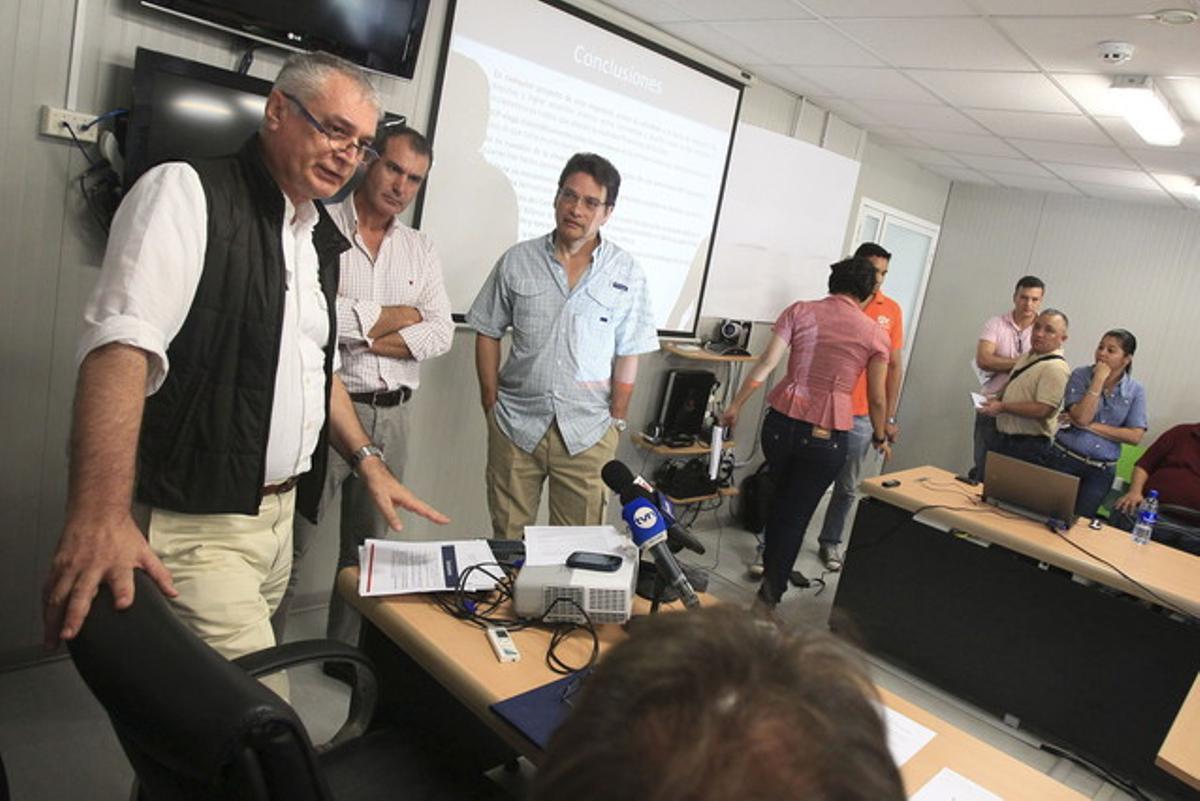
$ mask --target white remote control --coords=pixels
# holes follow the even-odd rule
[[[499,662],[503,663],[516,662],[520,660],[520,654],[515,643],[506,628],[497,626],[485,629],[488,640]]]

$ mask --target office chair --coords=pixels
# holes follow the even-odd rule
[[[107,713],[139,780],[139,801],[353,801],[373,799],[455,800],[501,798],[499,789],[481,776],[462,774],[421,747],[419,733],[406,737],[394,730],[372,724],[378,687],[368,659],[360,651],[338,642],[322,640],[285,644],[228,662],[181,623],[148,575],[135,571],[136,600],[128,610],[115,611],[108,587],[102,587],[78,636],[68,644],[77,669]],[[325,746],[315,750],[293,708],[253,677],[306,662],[346,661],[355,667],[356,680],[346,723]]]

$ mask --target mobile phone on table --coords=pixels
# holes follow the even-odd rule
[[[620,568],[623,561],[621,557],[611,554],[583,551],[575,551],[567,558],[566,565],[572,568],[598,571],[603,572],[614,572]]]

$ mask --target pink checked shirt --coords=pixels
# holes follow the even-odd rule
[[[850,430],[853,426],[851,392],[858,378],[870,361],[877,359],[887,362],[891,351],[888,336],[874,320],[866,316],[850,296],[832,295],[818,301],[797,301],[784,310],[771,330],[790,345],[787,374],[768,394],[767,400],[774,409],[787,416],[829,429]]]

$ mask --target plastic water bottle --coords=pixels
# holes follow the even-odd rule
[[[1151,539],[1153,529],[1157,521],[1158,515],[1158,491],[1152,490],[1139,506],[1137,520],[1132,531],[1133,542],[1140,545],[1148,543]]]

